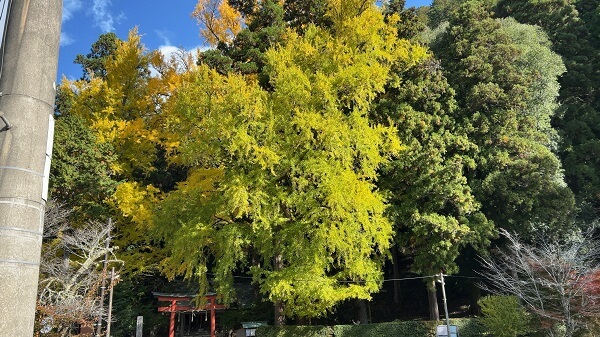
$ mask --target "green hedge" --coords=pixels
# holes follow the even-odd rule
[[[438,324],[443,324],[443,322],[421,321],[397,321],[393,322],[355,325],[339,325],[331,327],[321,326],[290,326],[278,327],[268,326],[257,329],[256,337],[435,337],[435,329]],[[484,327],[477,319],[467,318],[465,319],[452,319],[451,324],[458,327],[460,337],[476,337],[489,336]]]
[[[330,328],[326,326],[287,326],[281,327],[267,326],[263,326],[258,328],[256,332],[256,337],[331,337],[332,333]]]
[[[452,325],[456,325],[458,329],[460,337],[471,337],[486,336],[490,336],[489,332],[488,332],[486,327],[478,319],[474,318],[465,318],[463,319],[451,319],[450,321]]]
[[[388,336],[417,337],[426,337],[431,335],[429,330],[430,330],[424,322],[412,321],[407,321],[403,322],[394,322],[370,324],[352,325],[338,325],[333,327],[334,337],[384,337]]]

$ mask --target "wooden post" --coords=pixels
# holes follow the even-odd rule
[[[215,304],[216,299],[213,297],[211,297],[210,300],[210,304],[211,324],[211,337],[215,337],[216,327],[216,312],[215,314],[216,306],[216,302]]]
[[[171,303],[170,320],[169,333],[169,337],[175,337],[175,327],[176,309],[177,305],[176,303],[177,301],[176,300],[172,300]]]
[[[107,238],[105,247],[106,251],[103,262],[102,277],[100,292],[100,305],[98,319],[96,329],[96,336],[100,337],[102,334],[102,325],[105,297],[106,282],[107,276],[108,260],[110,244],[110,230]],[[108,224],[109,228],[112,227],[112,218],[108,218]]]

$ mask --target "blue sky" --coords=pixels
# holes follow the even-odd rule
[[[91,46],[101,34],[108,32],[115,32],[119,38],[125,39],[130,29],[137,26],[144,45],[150,50],[160,49],[167,53],[179,47],[189,50],[193,50],[204,45],[204,41],[199,35],[199,28],[190,14],[193,10],[197,0],[175,0],[171,2],[147,0],[63,0],[63,16],[59,59],[58,78],[60,82],[63,75],[70,79],[76,79],[82,76],[81,66],[72,63],[77,54],[88,54]],[[432,0],[406,0],[407,7],[429,5]]]

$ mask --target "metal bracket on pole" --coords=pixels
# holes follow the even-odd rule
[[[6,130],[10,130],[8,129],[12,128],[12,126],[9,122],[4,115],[4,114],[1,110],[0,113],[0,119],[4,122],[6,126]]]

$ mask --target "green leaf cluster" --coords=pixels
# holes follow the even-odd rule
[[[480,318],[481,323],[495,336],[500,337],[515,337],[526,334],[529,330],[530,317],[526,310],[521,306],[517,297],[513,296],[487,296],[480,299],[478,303],[481,309],[483,317]]]
[[[74,214],[80,221],[86,219],[90,220],[105,216],[106,210],[105,200],[110,197],[116,188],[117,182],[114,177],[114,172],[111,167],[116,160],[113,147],[109,144],[98,142],[96,135],[84,122],[81,118],[75,115],[67,115],[57,119],[55,126],[55,133],[49,192],[51,198],[65,207],[72,210]]]
[[[475,151],[475,146],[457,126],[453,118],[457,105],[454,91],[443,74],[439,61],[430,57],[421,63],[409,68],[396,70],[394,78],[378,101],[373,118],[377,120],[391,120],[397,127],[399,137],[407,150],[381,170],[380,185],[391,193],[389,214],[396,224],[398,233],[397,239],[399,248],[406,253],[414,256],[413,271],[423,274],[435,274],[444,268],[448,272],[456,272],[455,260],[463,247],[469,244],[484,248],[493,234],[493,226],[479,210],[480,206],[472,193],[464,172],[475,164],[467,154]]]
[[[436,326],[442,322],[430,321],[395,321],[393,322],[351,325],[335,325],[330,327],[316,326],[287,326],[281,327],[265,326],[257,328],[257,336],[262,337],[269,337],[273,336],[282,337],[286,336],[309,337],[317,336],[348,337],[391,337],[395,336],[414,337],[435,337]],[[485,327],[480,324],[476,319],[468,319],[453,319],[450,323],[457,326],[461,337],[478,337],[486,334]]]
[[[337,325],[333,327],[333,335],[337,337],[358,337],[360,336],[367,337],[404,336],[409,337],[418,337],[431,335],[431,330],[427,325],[422,322],[416,321],[406,321],[404,322],[394,322],[374,324],[344,325]]]

